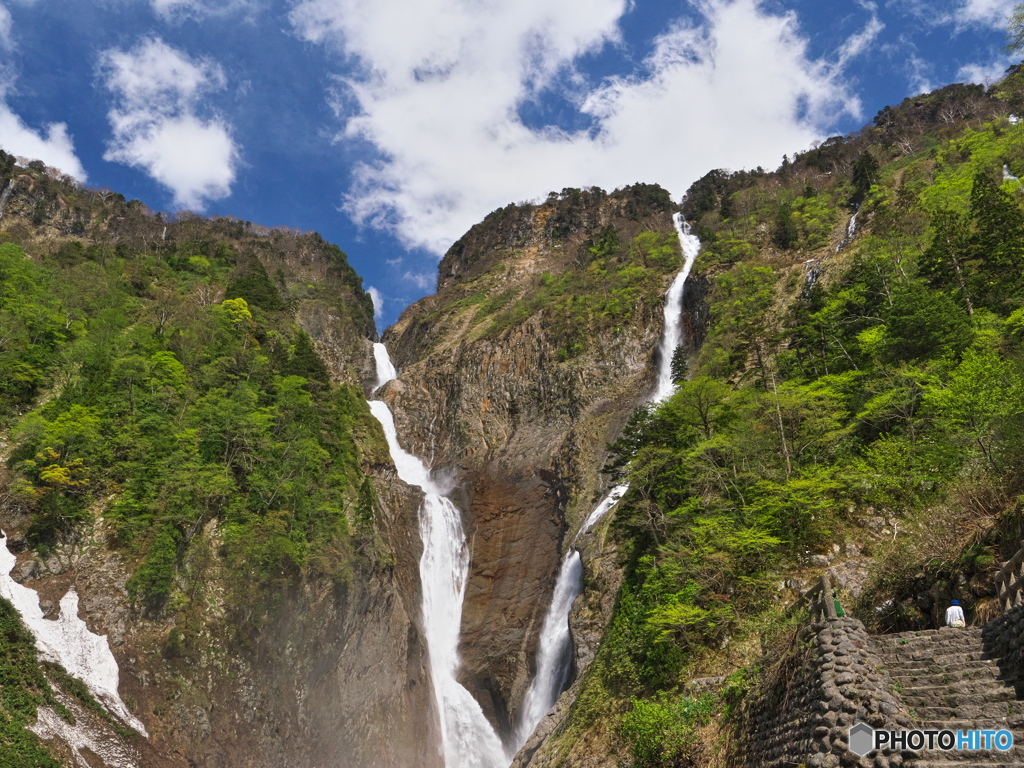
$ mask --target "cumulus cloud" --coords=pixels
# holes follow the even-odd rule
[[[0,101],[0,148],[15,156],[41,160],[48,166],[54,167],[84,183],[88,179],[85,171],[75,152],[71,138],[64,123],[47,124],[42,132],[31,129],[10,108],[6,103]]]
[[[344,207],[357,222],[394,231],[406,244],[440,252],[487,211],[509,202],[535,198],[552,189],[596,185],[609,189],[639,180],[659,183],[679,195],[701,174],[714,167],[740,168],[778,162],[783,153],[810,144],[839,113],[859,113],[859,104],[841,82],[842,64],[868,47],[882,27],[870,8],[871,20],[832,63],[811,59],[793,13],[771,13],[757,0],[701,0],[699,23],[680,21],[658,38],[640,73],[608,79],[589,88],[573,66],[580,56],[619,41],[618,24],[628,0],[501,0],[484,4],[447,0],[301,0],[290,16],[299,37],[333,47],[362,66],[361,75],[347,79],[333,106],[348,119],[338,140],[368,142],[379,150],[380,160],[358,166]],[[551,95],[562,98],[593,123],[587,131],[529,127],[520,117],[522,106]]]
[[[366,288],[366,292],[371,298],[374,309],[374,320],[380,320],[383,316],[383,296],[379,290],[372,286]]]
[[[15,78],[10,67],[0,63],[0,148],[13,155],[31,160],[42,160],[47,166],[54,167],[84,183],[88,178],[76,153],[65,123],[49,123],[39,130],[29,127],[11,108],[7,102],[8,97],[15,88]],[[13,26],[11,14],[4,5],[0,5],[0,51],[11,51],[14,47],[12,31]]]
[[[226,77],[218,65],[206,59],[194,59],[157,38],[146,38],[129,51],[109,50],[102,54],[100,68],[106,86],[116,97],[116,104],[107,114],[114,133],[103,159],[142,169],[173,193],[175,205],[202,210],[208,201],[224,198],[230,194],[238,159],[238,152],[228,124],[219,117],[204,117],[199,112],[203,95],[226,87]]]

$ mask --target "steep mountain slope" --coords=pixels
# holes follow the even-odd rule
[[[0,522],[16,554],[15,578],[38,592],[48,612],[71,586],[80,594],[80,614],[93,632],[107,635],[120,668],[122,697],[150,732],[111,749],[139,765],[321,765],[344,755],[361,765],[437,765],[438,756],[419,626],[417,495],[396,479],[380,432],[360,389],[371,346],[373,307],[342,252],[313,234],[264,229],[237,221],[180,215],[170,222],[113,193],[84,190],[35,163],[20,167],[4,154],[0,159],[4,209],[0,221],[0,422],[4,430]],[[59,717],[48,717],[63,733],[51,748],[66,762],[124,738],[101,721],[68,732]],[[64,698],[61,673],[45,666],[39,674]],[[45,695],[20,713],[30,721],[36,707],[55,707]],[[4,697],[17,695],[5,682]]]
[[[504,738],[510,738],[530,676],[540,624],[548,605],[565,533],[574,531],[595,503],[603,484],[599,474],[606,443],[614,439],[630,410],[652,390],[652,353],[659,337],[662,295],[682,260],[671,216],[675,207],[661,188],[637,185],[610,194],[597,190],[564,190],[541,204],[510,206],[491,214],[453,246],[440,265],[439,292],[413,305],[384,336],[401,373],[384,394],[413,453],[428,457],[435,468],[451,473],[473,552],[462,622],[462,678]],[[610,572],[596,577],[614,591],[616,577]]]
[[[494,212],[457,242],[441,262],[437,293],[410,307],[384,337],[400,375],[375,394],[392,408],[404,448],[425,459],[461,510],[472,556],[461,627],[461,680],[509,745],[535,665],[539,631],[567,541],[612,482],[629,481],[629,493],[583,541],[584,591],[571,612],[576,679],[514,764],[575,766],[729,764],[743,735],[738,705],[776,678],[759,670],[793,647],[795,617],[780,610],[800,587],[832,565],[845,604],[875,629],[925,629],[952,595],[982,618],[988,601],[987,569],[1020,539],[1024,218],[1018,175],[1024,171],[1024,129],[1009,113],[1022,105],[1024,75],[1016,71],[995,88],[952,86],[886,110],[858,135],[832,138],[773,171],[713,171],[694,185],[682,206],[705,245],[686,295],[684,343],[674,358],[678,392],[660,407],[639,407],[652,392],[663,295],[681,260],[671,201],[662,189],[640,184],[613,192],[570,189]],[[48,613],[74,584],[89,628],[108,635],[121,671],[123,700],[151,733],[145,741],[102,717],[58,669],[39,662],[16,623],[0,610],[0,641],[15,673],[1,681],[9,744],[43,766],[48,748],[66,764],[97,751],[66,734],[47,748],[21,730],[39,713],[56,729],[80,720],[93,741],[142,765],[440,766],[439,727],[421,628],[419,493],[400,481],[364,397],[374,385],[372,308],[342,253],[315,236],[182,215],[169,222],[111,193],[85,191],[35,164],[22,168],[0,155],[0,417],[4,431],[0,521],[18,558],[15,578],[38,591]]]
[[[843,604],[876,630],[936,627],[951,596],[962,600],[976,622],[991,614],[990,566],[1016,550],[1020,533],[1021,377],[1020,317],[1024,303],[1024,209],[1018,176],[1024,167],[1024,131],[1010,111],[1020,107],[1021,73],[1016,69],[996,87],[951,86],[885,110],[859,134],[831,139],[771,171],[711,172],[692,187],[682,207],[705,245],[695,269],[709,282],[707,335],[676,394],[660,408],[636,413],[613,448],[609,469],[630,483],[630,492],[617,507],[608,532],[627,562],[615,612],[595,659],[515,765],[660,766],[731,764],[746,736],[739,705],[767,685],[785,686],[783,660],[799,652],[794,626],[802,617],[782,610],[825,568],[833,567]]]

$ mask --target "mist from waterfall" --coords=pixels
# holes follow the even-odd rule
[[[475,699],[456,679],[460,663],[458,649],[462,609],[469,568],[470,554],[459,511],[432,477],[430,471],[423,461],[400,447],[392,413],[383,401],[369,401],[370,411],[382,425],[397,473],[402,480],[421,489],[425,495],[419,511],[419,529],[424,548],[419,567],[422,590],[422,619],[435,700],[440,721],[443,754],[446,768],[504,768],[510,761],[500,740]],[[379,387],[396,377],[397,373],[383,344],[376,343],[374,349]]]
[[[628,484],[621,484],[614,487],[593,510],[581,526],[564,557],[556,583],[552,601],[544,620],[539,638],[535,673],[523,702],[515,735],[516,750],[525,744],[548,711],[552,708],[567,684],[572,662],[572,642],[568,618],[573,602],[582,590],[583,566],[579,552],[574,547],[576,541],[601,520],[628,491]],[[663,313],[663,330],[659,348],[659,362],[656,387],[649,402],[656,404],[668,399],[675,390],[672,363],[674,355],[682,340],[681,322],[685,284],[700,249],[700,242],[678,212],[673,219],[684,258],[683,266],[672,282],[666,294]]]

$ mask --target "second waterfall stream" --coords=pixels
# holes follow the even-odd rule
[[[582,590],[583,566],[579,552],[574,548],[575,542],[612,509],[628,489],[627,483],[612,488],[581,525],[564,557],[556,583],[552,601],[543,623],[539,640],[535,673],[524,701],[516,731],[516,748],[525,744],[540,721],[556,702],[566,685],[571,667],[572,645],[568,618],[573,602]],[[681,322],[685,284],[700,249],[699,239],[693,235],[680,213],[674,215],[674,222],[684,258],[683,265],[666,292],[663,314],[663,328],[659,349],[659,362],[655,389],[648,402],[659,403],[671,396],[675,389],[672,367],[673,356],[682,339]]]
[[[422,616],[446,768],[505,768],[512,760],[474,697],[457,681],[459,632],[470,557],[460,512],[433,478],[425,462],[400,447],[392,413],[385,402],[374,400],[369,403],[372,414],[381,423],[400,479],[423,490],[424,498],[419,511],[419,529],[424,548],[419,567],[423,593]],[[522,746],[561,694],[568,680],[572,649],[568,618],[569,610],[582,588],[583,565],[578,551],[571,545],[562,562],[550,607],[541,628],[535,674],[524,701],[515,735],[515,750]],[[666,294],[656,389],[649,400],[655,404],[668,398],[674,390],[671,366],[673,355],[681,340],[680,323],[684,285],[701,245],[677,213],[675,223],[685,261]],[[627,484],[614,487],[582,524],[571,544],[609,512],[628,489]],[[374,344],[378,388],[398,376],[383,343]]]
[[[423,548],[419,569],[422,588],[422,616],[435,701],[440,720],[442,744],[446,768],[505,768],[510,761],[500,740],[475,699],[457,680],[459,632],[470,557],[459,510],[434,481],[425,463],[400,447],[392,413],[383,401],[369,401],[371,412],[382,425],[398,475],[405,482],[421,489],[425,495],[419,511],[419,527]],[[384,344],[377,343],[374,348],[379,388],[397,376]]]

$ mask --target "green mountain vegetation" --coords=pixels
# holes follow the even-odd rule
[[[641,767],[701,765],[723,757],[733,707],[757,678],[763,652],[799,619],[784,614],[780,580],[807,569],[808,556],[852,544],[875,558],[871,577],[852,612],[878,631],[923,628],[935,620],[916,598],[929,591],[960,598],[979,619],[987,614],[987,566],[1015,551],[1021,538],[1024,440],[1024,194],[1014,174],[1024,174],[1024,126],[1008,115],[1020,107],[1024,75],[1018,67],[988,92],[979,86],[951,86],[884,110],[858,135],[831,138],[770,172],[713,171],[692,186],[683,207],[705,246],[694,271],[709,279],[707,337],[674,396],[658,408],[639,408],[614,446],[606,471],[631,485],[610,526],[627,559],[627,575],[610,628],[559,738],[565,751],[586,731],[614,730],[625,763]],[[897,534],[886,543],[864,536],[868,519],[881,514],[898,518]],[[686,681],[712,675],[729,676],[721,693],[699,695]],[[848,223],[856,212],[856,235],[846,238]]]
[[[552,743],[566,755],[596,733],[636,768],[724,763],[739,703],[765,679],[764,660],[793,639],[792,581],[816,577],[835,552],[870,555],[872,571],[858,599],[840,596],[849,610],[879,632],[933,625],[938,597],[958,597],[976,621],[991,614],[988,567],[1017,548],[1024,528],[1024,211],[1024,127],[1011,114],[1024,108],[1024,71],[1017,67],[993,87],[954,85],[886,109],[855,135],[834,137],[768,171],[713,171],[692,185],[682,209],[704,244],[689,288],[709,310],[702,344],[689,360],[676,356],[677,393],[660,407],[639,407],[609,450],[606,474],[631,486],[607,526],[626,572],[610,626]],[[373,333],[372,304],[342,252],[317,236],[183,214],[168,220],[110,191],[85,190],[34,162],[23,168],[0,152],[0,188],[13,191],[0,220],[0,426],[7,433],[4,506],[23,523],[22,542],[44,557],[90,525],[130,564],[129,595],[148,616],[180,619],[160,643],[164,659],[180,658],[221,599],[238,627],[251,626],[305,578],[343,586],[362,565],[391,561],[373,525],[377,502],[371,467],[388,461],[380,429],[369,413],[355,364]],[[640,184],[614,191],[564,189],[541,204],[498,210],[454,245],[442,263],[439,294],[409,323],[407,347],[507,339],[529,322],[538,326],[562,365],[578,365],[657,317],[662,287],[681,261],[668,216],[675,208],[664,189]],[[40,705],[55,706],[54,686],[74,694],[60,670],[43,666],[9,605],[0,600],[0,757],[14,765],[54,765],[24,728]],[[870,521],[896,521],[890,537],[869,535]],[[688,684],[696,678],[725,678],[712,692]]]
[[[493,212],[452,245],[440,265],[439,293],[426,299],[432,308],[413,319],[418,328],[416,336],[435,345],[453,333],[471,340],[508,338],[509,332],[536,318],[538,327],[557,350],[557,363],[569,363],[585,353],[600,353],[600,346],[591,343],[596,336],[618,337],[630,326],[659,314],[666,277],[677,272],[681,264],[677,238],[671,227],[671,215],[677,208],[667,191],[657,185],[638,183],[608,192],[599,188],[569,188],[550,193],[545,202],[513,204]],[[524,256],[534,261],[527,269],[520,266]],[[397,355],[409,354],[409,349],[398,349]]]
[[[0,420],[10,433],[7,507],[28,517],[27,544],[43,554],[82,525],[103,518],[109,542],[134,564],[128,592],[151,613],[183,610],[202,593],[195,585],[217,580],[226,585],[232,607],[255,617],[303,573],[346,581],[359,557],[375,556],[373,524],[375,493],[363,465],[387,455],[353,370],[330,372],[298,320],[325,305],[353,346],[353,360],[366,354],[359,341],[373,334],[372,304],[341,251],[314,234],[258,229],[239,221],[182,216],[169,221],[113,193],[85,190],[34,165],[21,169],[6,155],[0,157],[0,186],[15,185],[0,231]],[[213,553],[200,533],[211,522],[218,523],[220,550]]]

